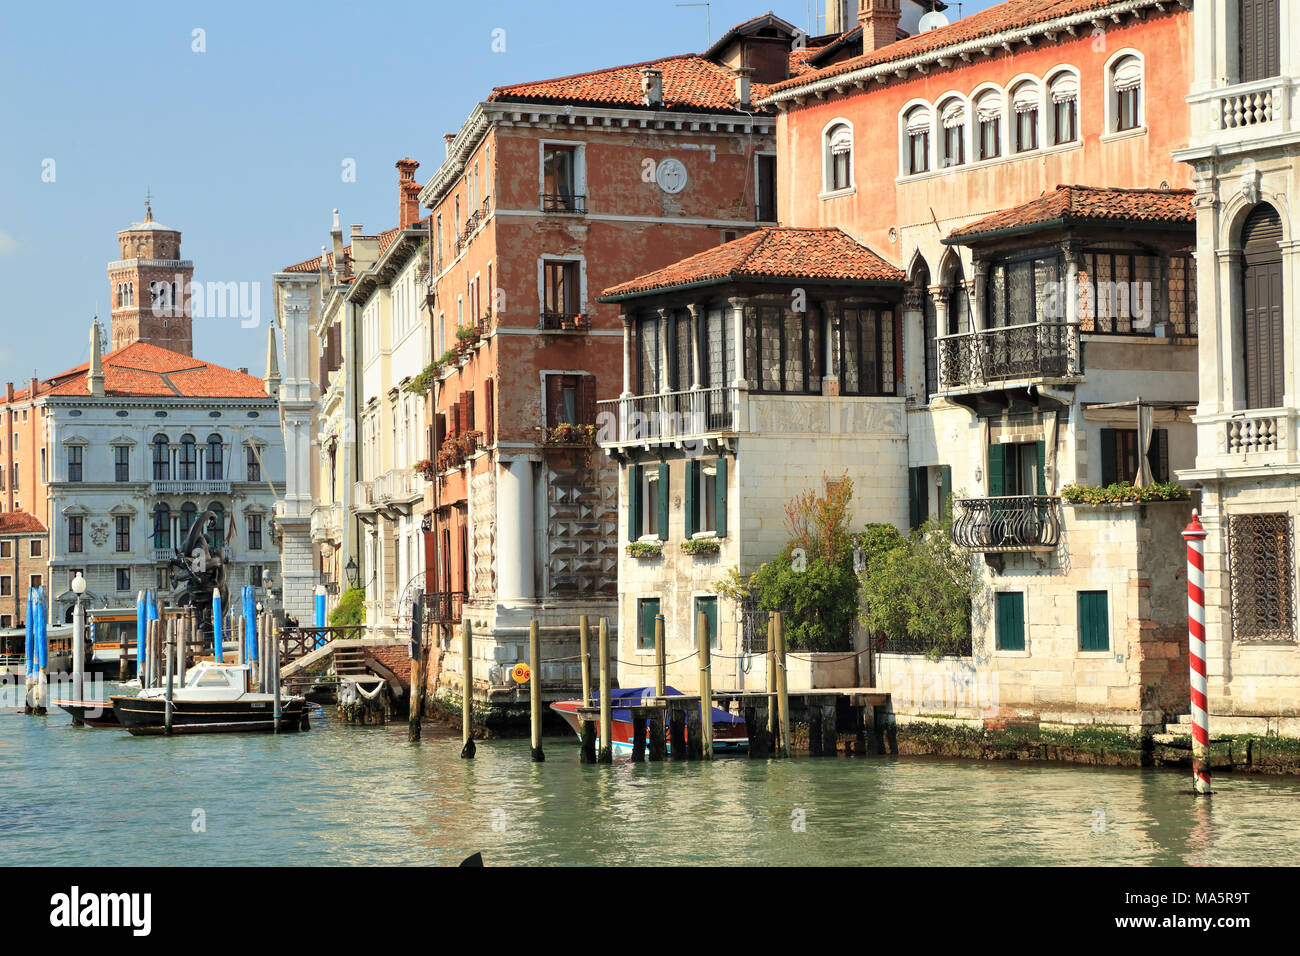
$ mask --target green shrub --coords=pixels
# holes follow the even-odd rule
[[[350,588],[342,594],[337,604],[330,614],[328,620],[330,626],[337,627],[363,624],[365,620],[365,590],[360,588]]]

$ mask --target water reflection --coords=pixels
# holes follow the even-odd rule
[[[406,742],[405,727],[353,728],[319,717],[304,735],[137,738],[115,731],[75,729],[62,714],[37,720],[6,713],[0,720],[0,863],[137,864],[164,859],[181,865],[414,863],[451,865],[480,850],[488,864],[900,864],[933,865],[1075,864],[1148,865],[1296,864],[1300,856],[1300,782],[1216,775],[1213,798],[1192,798],[1187,772],[911,759],[748,761],[597,766],[578,765],[576,741],[547,738],[547,762],[531,763],[527,741],[485,741],[472,762],[459,759],[459,737],[429,732],[418,747]]]

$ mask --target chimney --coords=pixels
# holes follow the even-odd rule
[[[103,397],[105,393],[104,374],[102,362],[102,346],[100,326],[96,318],[92,323],[90,338],[91,353],[89,371],[87,382],[90,396],[95,397]]]
[[[452,133],[444,134],[444,139],[447,158],[450,158],[451,154],[451,148],[456,134]]]
[[[901,18],[900,0],[861,0],[857,17],[863,29],[863,53],[869,53],[896,42],[899,22]]]
[[[735,91],[738,107],[742,109],[749,109],[752,103],[751,96],[751,82],[748,68],[739,68],[735,78]]]
[[[344,249],[342,232],[339,219],[339,211],[336,207],[333,211],[332,225],[330,234],[333,256],[333,271],[335,279],[346,275],[347,264]],[[322,261],[323,268],[327,265],[327,261],[323,254]]]
[[[13,382],[8,382],[6,385],[6,403],[13,403],[15,391]]]
[[[644,105],[652,107],[663,107],[663,92],[662,71],[647,67],[641,69],[641,84],[643,95],[642,100]]]
[[[39,382],[38,378],[32,378],[29,380],[28,399],[29,400],[36,398]]]
[[[413,177],[420,164],[408,157],[398,161],[395,165],[399,172],[399,210],[398,225],[402,230],[419,221],[419,196],[420,187]]]

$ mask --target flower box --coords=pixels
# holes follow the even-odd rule
[[[660,557],[662,553],[662,543],[658,541],[634,541],[628,543],[625,549],[627,554],[637,559],[648,559]]]

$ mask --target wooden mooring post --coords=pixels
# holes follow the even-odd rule
[[[418,599],[412,602],[411,624],[409,648],[410,658],[410,691],[408,695],[408,741],[420,742],[422,734],[421,722],[423,699],[420,682],[423,653],[423,629],[422,600]]]
[[[647,719],[648,753],[648,759],[652,762],[661,762],[665,760],[667,745],[665,719],[665,708],[661,706],[655,706],[650,712]]]
[[[777,685],[778,734],[775,746],[777,755],[781,757],[789,757],[791,752],[786,652],[782,612],[774,612],[772,625],[775,641],[776,662],[775,666]]]
[[[612,723],[611,690],[612,685],[610,669],[607,619],[603,617],[599,619],[598,631],[600,672],[599,699],[600,711],[599,748],[598,762],[603,763],[612,763]]]
[[[665,618],[660,614],[655,617],[655,633],[654,637],[655,643],[656,669],[656,696],[661,697],[665,696],[666,679]]]
[[[582,614],[579,620],[579,633],[582,691],[582,702],[584,707],[591,705],[591,660],[589,642],[589,620],[587,615]]]
[[[542,664],[538,623],[535,618],[530,621],[529,647],[531,672],[529,678],[531,741],[531,758],[533,762],[543,762],[545,758],[542,745],[542,713],[541,668]]]
[[[278,636],[275,632],[273,619],[268,614],[268,626],[271,662],[270,667],[270,674],[272,682],[273,704],[273,731],[276,735],[280,732],[282,716],[280,668],[280,652]]]
[[[687,713],[683,704],[677,702],[672,698],[668,698],[666,702],[668,721],[668,743],[671,759],[675,761],[686,760],[688,756],[686,741]]]
[[[700,705],[701,721],[700,758],[711,761],[714,755],[713,744],[713,726],[712,711],[713,707],[711,661],[711,641],[708,629],[708,615],[700,610],[697,614],[697,644],[699,649],[700,669],[700,688],[701,698]]]
[[[173,619],[166,622],[167,640],[166,671],[165,710],[164,731],[169,736],[172,732],[174,710],[174,679],[176,656],[176,639],[180,621]]]
[[[649,708],[642,706],[629,708],[632,721],[632,759],[634,763],[641,763],[645,758],[647,723],[647,712]]]
[[[461,626],[462,680],[462,738],[463,744],[461,754],[462,759],[471,759],[475,756],[476,748],[472,732],[473,675],[472,654],[472,632],[470,622],[467,617],[462,620]]]

